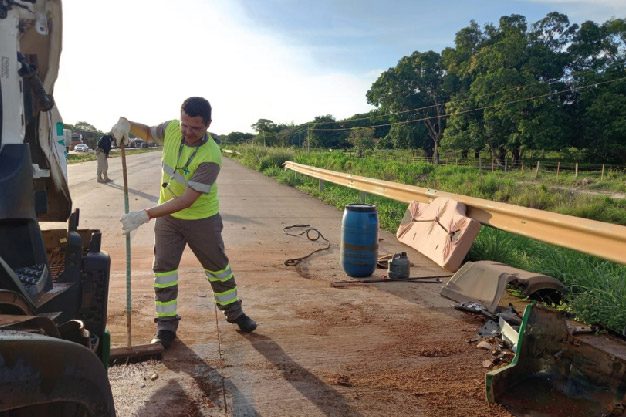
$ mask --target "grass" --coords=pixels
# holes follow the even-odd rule
[[[70,164],[83,162],[90,161],[94,161],[97,159],[95,153],[75,153],[69,154],[68,152],[67,159],[67,163]],[[136,149],[132,148],[127,150],[128,154],[137,154],[163,150],[161,148],[142,148]],[[112,158],[121,157],[121,151],[116,149],[110,152],[109,157]]]
[[[557,183],[540,178],[541,182],[534,182],[534,174],[515,172],[509,173],[482,171],[466,167],[449,165],[439,166],[421,162],[385,161],[375,157],[355,158],[340,152],[313,153],[307,154],[290,149],[259,148],[246,146],[236,148],[242,154],[234,156],[244,164],[274,178],[281,183],[298,188],[319,199],[342,210],[346,204],[360,201],[359,191],[329,183],[320,192],[318,180],[282,168],[282,164],[288,160],[328,169],[425,187],[567,214],[618,224],[626,225],[626,200],[576,193],[569,190],[556,190],[551,187]],[[560,280],[570,291],[559,308],[566,310],[582,322],[601,326],[626,336],[626,267],[575,251],[550,245],[521,236],[483,226],[465,261],[490,260],[501,262],[521,269],[548,275]],[[377,206],[381,228],[395,233],[406,210],[407,204],[367,194],[367,202]],[[612,174],[623,187],[624,178]]]

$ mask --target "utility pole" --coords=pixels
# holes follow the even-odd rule
[[[309,129],[307,131],[307,153],[310,153],[310,126]]]

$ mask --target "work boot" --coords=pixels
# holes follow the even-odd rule
[[[99,183],[105,183],[107,182],[103,179],[102,178],[98,178],[97,181]]]
[[[159,330],[152,340],[151,339],[151,343],[161,343],[162,345],[165,349],[169,348],[176,337],[176,333],[172,331],[168,330]]]
[[[249,333],[253,331],[257,328],[257,323],[249,317],[244,313],[242,313],[237,319],[233,320],[228,320],[228,322],[238,324],[239,328],[242,332]]]
[[[107,177],[105,179],[104,177],[104,182],[109,183],[107,182],[112,182],[113,180]]]

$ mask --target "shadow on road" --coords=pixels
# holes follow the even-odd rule
[[[312,403],[323,413],[328,416],[357,417],[363,416],[351,407],[344,396],[321,380],[316,376],[289,357],[275,341],[268,337],[255,333],[247,336],[253,347],[278,369],[282,372],[285,381],[287,381],[307,399]]]
[[[202,398],[188,396],[189,389],[182,386],[177,382],[170,381],[167,385],[153,394],[150,402],[158,403],[163,397],[170,398],[176,398],[175,407],[168,401],[168,410],[162,415],[179,416],[206,416],[207,411],[221,415],[231,415],[232,410],[224,402],[224,387],[228,394],[240,401],[246,402],[243,407],[247,410],[255,410],[240,390],[227,379],[224,379],[221,373],[202,359],[190,348],[179,339],[169,349],[173,354],[164,356],[161,363],[171,370],[178,373],[183,372],[188,374],[194,381],[195,385],[201,392]],[[154,407],[148,407],[138,412],[138,417],[155,417]]]
[[[223,221],[227,222],[240,223],[245,223],[260,224],[259,222],[251,219],[252,218],[235,215],[230,214],[220,213],[222,217]]]
[[[132,195],[140,197],[148,200],[155,203],[159,201],[159,196],[150,194],[137,190],[130,188],[128,190],[129,195]],[[110,182],[105,184],[103,184],[109,187],[117,189],[123,191],[124,188],[123,185],[119,185],[112,183],[114,182]]]

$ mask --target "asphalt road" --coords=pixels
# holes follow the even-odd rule
[[[218,182],[226,248],[246,312],[260,324],[256,332],[250,335],[242,334],[214,308],[211,291],[198,262],[189,250],[185,252],[180,268],[179,312],[182,317],[177,340],[161,359],[111,367],[109,374],[119,416],[463,416],[508,416],[501,407],[488,405],[484,399],[484,369],[481,362],[491,354],[466,343],[481,325],[474,318],[451,308],[452,302],[438,295],[442,284],[394,283],[370,284],[338,288],[331,287],[331,281],[349,279],[338,262],[342,212],[225,158]],[[68,169],[74,206],[81,209],[80,228],[97,228],[103,230],[103,249],[111,254],[112,266],[108,319],[114,347],[126,345],[126,245],[118,219],[124,210],[121,158],[109,159],[110,184],[97,184],[95,161],[71,165]],[[132,345],[147,343],[155,332],[152,267],[153,222],[132,233]],[[137,210],[156,204],[160,181],[160,151],[128,156],[130,210]],[[379,256],[406,250],[413,264],[411,276],[445,275],[437,265],[397,241],[391,233],[381,232]],[[288,236],[282,229],[293,224],[308,224],[318,230],[331,242],[331,249],[319,252],[296,267],[283,265],[286,259],[304,256],[323,245],[300,236]],[[378,269],[376,277],[386,271]]]

